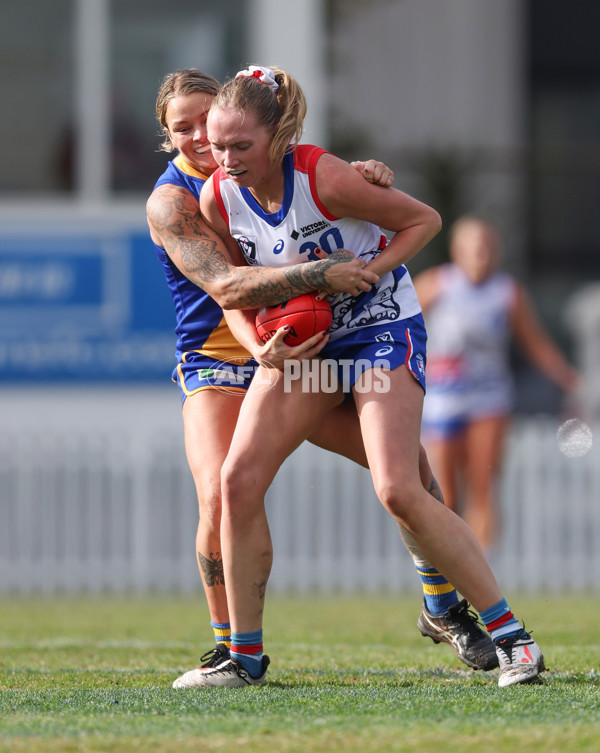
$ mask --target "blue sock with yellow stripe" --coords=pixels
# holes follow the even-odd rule
[[[415,565],[421,581],[426,608],[432,615],[438,615],[446,613],[449,607],[459,602],[456,590],[452,584],[434,568],[426,568]]]
[[[229,622],[225,623],[217,623],[212,621],[210,623],[214,633],[216,643],[223,643],[229,648],[231,644],[231,627]]]

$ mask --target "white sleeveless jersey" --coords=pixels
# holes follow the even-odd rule
[[[511,333],[510,317],[516,294],[516,284],[507,273],[497,272],[479,285],[473,284],[460,268],[453,264],[444,264],[439,271],[440,293],[425,314],[428,335],[428,387],[430,393],[438,383],[447,387],[504,383],[510,379],[509,348]]]
[[[276,213],[266,214],[247,188],[240,188],[220,170],[213,177],[217,205],[230,233],[237,241],[249,264],[273,267],[287,266],[318,259],[314,252],[318,247],[328,253],[343,248],[368,262],[386,246],[387,240],[377,225],[350,218],[336,218],[321,204],[316,189],[315,169],[318,159],[325,151],[315,146],[301,145],[284,158],[285,187],[282,206]],[[372,290],[354,297],[344,292],[328,298],[332,306],[333,320],[330,330],[332,342],[339,339],[343,334],[360,328],[392,322],[414,316],[420,312],[420,305],[406,267],[402,266],[382,276]]]

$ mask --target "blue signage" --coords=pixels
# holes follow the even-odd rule
[[[105,235],[30,234],[0,235],[0,382],[86,381],[140,381],[169,380],[175,361],[175,313],[161,267],[147,232],[112,232]]]

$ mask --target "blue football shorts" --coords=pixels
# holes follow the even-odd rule
[[[323,359],[337,362],[337,379],[345,394],[349,394],[362,373],[370,369],[380,370],[380,372],[391,371],[404,364],[425,392],[426,344],[427,336],[422,314],[394,322],[360,328],[355,331],[345,334],[339,339],[326,345],[319,355]]]

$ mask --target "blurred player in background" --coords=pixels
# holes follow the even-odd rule
[[[488,554],[492,553],[499,531],[499,517],[495,497],[504,444],[513,404],[513,387],[508,348],[513,337],[526,357],[566,393],[574,393],[578,383],[578,374],[567,362],[540,324],[525,289],[507,273],[499,270],[502,253],[499,234],[492,224],[474,216],[463,216],[450,230],[450,262],[427,270],[416,277],[414,283],[424,314],[428,332],[427,393],[424,403],[423,440],[447,505],[463,516]]]
[[[367,289],[377,277],[363,271],[364,264],[339,251],[338,257],[282,269],[234,266],[215,234],[206,226],[200,214],[198,198],[205,181],[216,169],[206,134],[207,111],[220,86],[216,80],[195,68],[167,74],[157,94],[156,113],[164,134],[163,150],[178,152],[156,184],[147,206],[149,227],[176,306],[177,364],[173,377],[181,388],[186,453],[197,491],[200,512],[196,543],[197,557],[217,647],[203,655],[204,667],[187,672],[175,686],[194,687],[201,672],[222,662],[228,655],[230,628],[219,531],[221,512],[220,471],[227,453],[244,394],[250,382],[255,364],[249,353],[235,341],[224,320],[222,307],[256,307],[289,299],[311,289],[324,289],[346,284],[351,292]],[[423,635],[450,644],[461,660],[476,669],[490,669],[497,665],[494,647],[478,626],[465,601],[459,601],[454,587],[427,562],[413,540],[403,531],[422,583],[425,598],[418,624]],[[367,465],[355,410],[350,403],[335,409],[311,438],[314,443]],[[354,165],[366,180],[389,186],[394,176],[383,164],[371,161]],[[423,451],[419,459],[424,488],[441,499]]]
[[[263,683],[270,660],[263,654],[262,625],[265,595],[272,562],[272,547],[263,498],[282,462],[332,408],[344,403],[344,390],[354,398],[373,482],[380,500],[402,529],[410,533],[432,564],[445,574],[478,610],[496,647],[500,669],[499,686],[536,681],[545,664],[538,646],[513,615],[471,530],[456,514],[434,500],[422,486],[419,471],[420,426],[425,384],[425,330],[416,294],[405,265],[440,229],[438,212],[398,190],[369,185],[350,166],[320,148],[299,144],[307,105],[299,84],[285,71],[252,65],[225,85],[212,103],[207,122],[208,137],[220,169],[207,181],[200,198],[202,214],[233,251],[239,247],[253,264],[303,265],[316,247],[332,251],[347,247],[381,278],[368,293],[353,297],[341,294],[332,299],[333,321],[329,334],[323,337],[320,355],[336,368],[348,365],[350,373],[337,372],[340,389],[305,389],[301,380],[278,379],[278,372],[260,365],[257,374],[271,389],[260,389],[256,377],[247,391],[221,477],[222,503],[221,543],[232,629],[230,661],[204,672],[202,680],[205,686],[243,687]],[[261,352],[252,311],[226,311],[235,336],[252,352]],[[298,356],[280,338],[280,363]],[[395,233],[388,243],[379,226]]]

